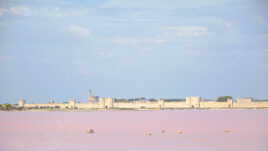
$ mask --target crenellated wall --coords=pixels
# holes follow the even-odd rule
[[[165,102],[164,100],[160,99],[154,102],[147,101],[145,100],[141,101],[129,102],[115,102],[115,98],[100,98],[98,102],[81,103],[77,103],[75,99],[71,99],[68,103],[57,103],[51,102],[48,104],[26,104],[26,100],[20,100],[18,104],[19,107],[30,108],[47,108],[68,109],[82,109],[80,110],[87,109],[188,109],[192,108],[207,109],[223,109],[232,108],[236,109],[251,108],[255,109],[260,108],[268,108],[268,102],[253,102],[252,99],[247,98],[245,99],[240,99],[240,98],[235,102],[234,103],[232,99],[228,99],[227,102],[205,101],[201,101],[201,97],[187,97],[185,102]]]

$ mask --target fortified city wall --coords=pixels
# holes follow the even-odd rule
[[[268,102],[254,102],[252,98],[239,98],[235,101],[228,99],[227,102],[206,101],[202,101],[200,96],[195,97],[186,97],[186,101],[180,102],[166,102],[160,98],[156,101],[152,102],[145,100],[138,101],[120,102],[116,102],[114,98],[99,98],[99,101],[92,101],[85,103],[78,103],[75,99],[71,99],[68,103],[56,103],[53,101],[51,101],[47,104],[27,104],[25,100],[19,100],[18,106],[21,107],[31,109],[35,108],[40,109],[45,108],[68,109],[77,109],[81,110],[85,109],[192,109],[190,108],[199,109],[223,109],[232,108],[237,109],[250,108],[254,109],[263,108],[268,108]]]

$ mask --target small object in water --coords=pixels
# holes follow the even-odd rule
[[[148,133],[147,131],[146,136],[151,136],[153,134],[149,132]]]
[[[165,130],[161,130],[162,135],[164,132],[165,134]]]
[[[182,134],[184,132],[181,130],[177,130],[176,133],[178,134]]]
[[[94,132],[94,130],[93,129],[89,129],[88,132],[88,134],[93,134]]]
[[[232,131],[228,130],[224,130],[224,133],[230,133]]]

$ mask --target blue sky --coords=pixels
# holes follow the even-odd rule
[[[59,1],[45,0],[1,0],[0,6],[0,103],[16,103],[21,97],[31,102],[46,102],[51,99],[61,102],[73,97],[81,101],[86,101],[88,89],[92,89],[94,94],[100,96],[130,98],[136,97],[159,98],[183,98],[187,96],[200,96],[213,99],[223,95],[230,95],[236,98],[241,97],[268,98],[268,25],[268,3],[263,0],[205,0],[199,1],[189,0],[185,1],[169,0],[139,0],[131,1],[123,0]]]

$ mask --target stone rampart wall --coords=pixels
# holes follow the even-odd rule
[[[268,108],[268,102],[250,102],[248,103],[233,103],[233,108]]]
[[[27,108],[40,108],[44,107],[44,108],[48,107],[53,108],[58,108],[62,109],[68,107],[68,104],[58,103],[56,104],[24,104],[24,107]]]
[[[144,109],[142,108],[155,109],[160,108],[160,104],[157,102],[139,102],[141,103],[135,102],[117,102],[113,104],[113,108],[124,109]]]
[[[200,108],[231,108],[232,107],[231,104],[232,103],[224,102],[200,102]]]
[[[74,109],[183,109],[192,108],[209,109],[232,108],[236,109],[251,108],[268,108],[268,102],[257,102],[245,101],[233,102],[231,99],[226,102],[207,101],[203,101],[199,102],[200,100],[199,98],[197,101],[190,99],[187,100],[189,101],[179,102],[166,102],[162,100],[159,100],[155,102],[144,101],[130,102],[114,102],[114,99],[110,98],[104,98],[97,102],[82,103],[78,103],[74,100],[72,100],[68,103],[61,103],[39,104],[24,104],[25,101],[20,101],[19,106],[19,107],[30,108],[48,108],[67,109],[65,108]]]
[[[95,109],[104,108],[98,103],[93,103],[89,102],[91,103],[76,103],[75,106],[76,107],[79,109]]]
[[[180,108],[191,108],[193,107],[185,102],[164,102],[164,107],[163,108],[171,109]]]

